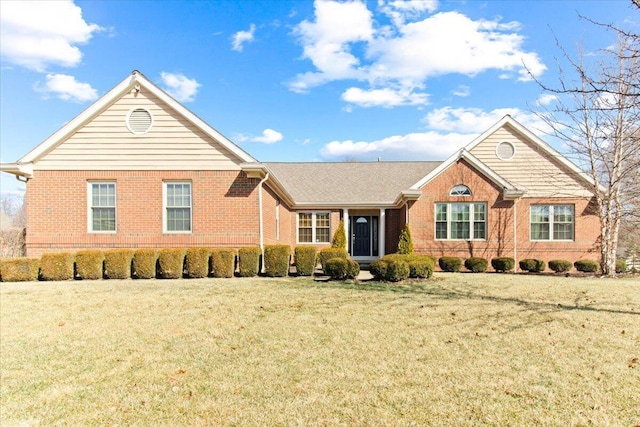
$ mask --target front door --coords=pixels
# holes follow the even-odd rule
[[[371,217],[365,216],[359,216],[354,218],[355,219],[353,229],[353,245],[352,256],[371,256]]]

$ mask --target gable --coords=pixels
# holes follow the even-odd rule
[[[572,168],[567,166],[568,161],[549,147],[523,133],[513,124],[512,120],[504,120],[501,125],[472,143],[468,147],[470,153],[481,162],[519,189],[525,191],[525,197],[590,197],[592,194],[584,177],[576,172],[577,167]],[[500,155],[509,154],[507,150],[501,151],[509,144],[514,148],[513,158],[500,159]],[[501,142],[508,144],[500,146]]]

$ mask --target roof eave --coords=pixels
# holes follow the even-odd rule
[[[33,178],[33,164],[29,163],[25,164],[17,163],[0,163],[0,172],[4,172],[15,175],[17,177]]]

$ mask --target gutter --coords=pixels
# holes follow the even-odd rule
[[[265,273],[264,256],[264,236],[263,213],[263,185],[265,181],[270,177],[268,171],[259,183],[258,187],[259,209],[259,243],[262,259],[261,273]]]

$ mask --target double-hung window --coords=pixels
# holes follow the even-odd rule
[[[572,241],[574,238],[574,205],[532,205],[530,217],[530,237],[532,241]]]
[[[328,243],[330,240],[330,214],[327,212],[298,212],[298,243]]]
[[[435,215],[435,234],[436,240],[482,240],[486,239],[486,203],[437,203]]]
[[[164,231],[168,233],[190,233],[192,230],[192,209],[191,182],[163,182],[164,204],[163,215]]]
[[[88,224],[89,232],[116,232],[116,182],[88,182]]]

